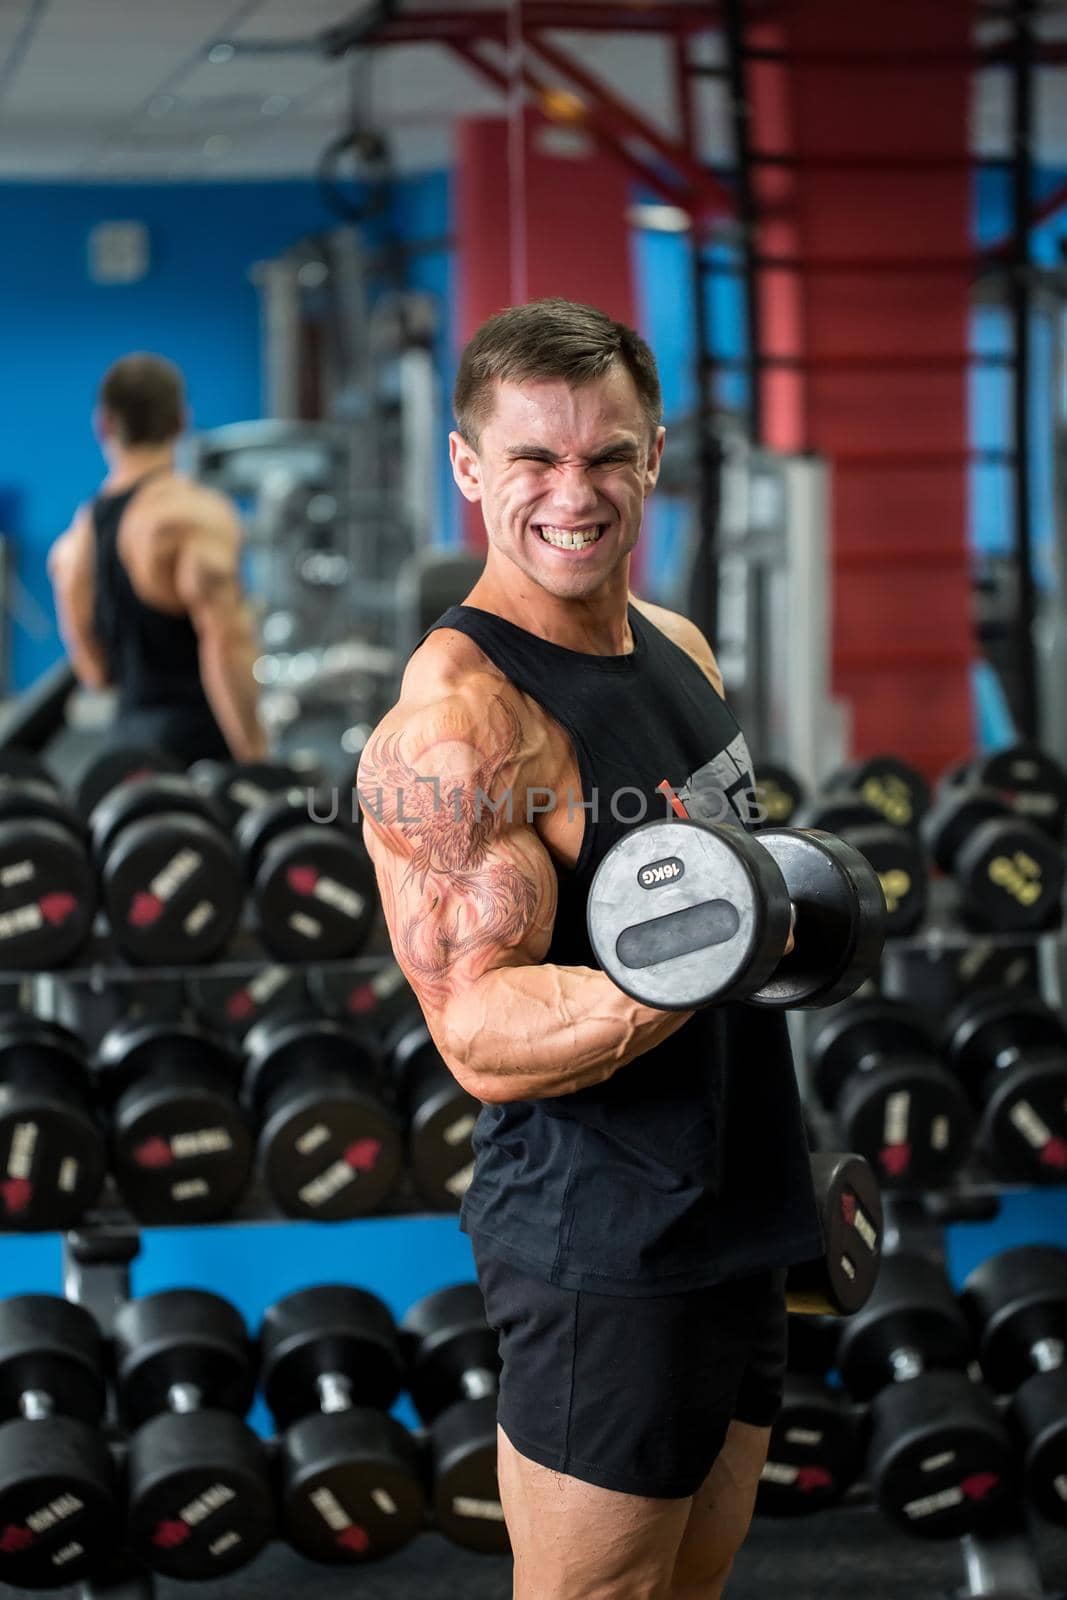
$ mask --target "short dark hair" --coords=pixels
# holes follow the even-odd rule
[[[136,351],[115,362],[104,375],[98,394],[98,404],[116,423],[124,445],[165,444],[181,433],[184,426],[184,382],[180,370],[171,362],[156,355]]]
[[[560,298],[548,298],[505,309],[491,317],[478,329],[462,353],[453,394],[453,408],[458,428],[467,442],[477,449],[479,434],[493,411],[495,383],[560,379],[576,388],[602,377],[616,364],[623,366],[632,377],[653,436],[662,419],[662,395],[656,363],[650,348],[637,332],[594,307]]]

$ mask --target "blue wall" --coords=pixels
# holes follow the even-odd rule
[[[259,308],[248,270],[255,261],[278,253],[309,232],[338,225],[311,182],[158,186],[0,185],[3,248],[0,253],[0,346],[4,354],[4,380],[0,388],[0,530],[15,534],[18,573],[30,602],[19,606],[13,641],[15,685],[30,683],[59,653],[44,559],[51,542],[66,527],[76,504],[92,495],[102,476],[102,463],[90,429],[90,415],[98,380],[109,363],[129,349],[150,349],[174,359],[186,373],[195,427],[207,428],[260,415]],[[94,285],[87,271],[87,234],[101,220],[134,219],[148,225],[152,267],[143,281],[132,285]],[[429,237],[447,230],[447,179],[438,175],[398,184],[392,221],[401,237]],[[412,281],[445,297],[448,289],[448,263],[439,255],[413,261]]]

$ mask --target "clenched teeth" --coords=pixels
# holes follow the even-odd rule
[[[602,530],[601,526],[593,526],[587,529],[569,530],[543,524],[540,528],[540,534],[543,540],[557,547],[566,548],[582,548],[597,541],[601,535]]]

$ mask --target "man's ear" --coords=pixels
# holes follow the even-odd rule
[[[450,462],[455,483],[465,498],[472,503],[478,503],[482,497],[481,463],[477,451],[458,431],[452,431],[449,436]]]
[[[657,429],[655,438],[650,449],[646,464],[645,475],[645,494],[651,493],[657,483],[661,465],[666,433],[666,429],[661,425]]]

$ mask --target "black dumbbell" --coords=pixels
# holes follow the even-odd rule
[[[819,1257],[788,1267],[786,1290],[788,1309],[798,1315],[851,1316],[866,1303],[873,1289],[881,1260],[883,1217],[879,1188],[870,1165],[859,1155],[836,1152],[819,1152],[810,1154],[811,1175],[824,1249]]]
[[[1025,1493],[1045,1518],[1067,1527],[1067,1251],[1049,1246],[1024,1246],[990,1257],[971,1272],[962,1289],[961,1303],[979,1342],[979,1360],[986,1380],[997,1394],[1013,1396],[1010,1418],[1022,1446]]]
[[[0,1018],[0,1226],[20,1230],[66,1230],[80,1221],[99,1196],[106,1170],[106,1145],[94,1117],[85,1052],[77,1038],[66,1030],[28,1016],[11,1014]]]
[[[237,1102],[242,1063],[236,1054],[192,1023],[132,1020],[115,1026],[102,1040],[92,1065],[97,1096],[107,1111],[112,1173],[129,1210],[142,1222],[177,1225],[214,1220],[228,1214],[243,1193],[251,1176],[253,1144],[250,1128]]]
[[[265,1311],[260,1337],[263,1392],[279,1429],[281,1522],[285,1539],[304,1555],[323,1564],[351,1564],[384,1556],[406,1544],[425,1527],[426,1505],[417,1443],[387,1409],[400,1391],[403,1367],[399,1338],[391,1312],[375,1295],[346,1285],[321,1285],[288,1296]]]
[[[922,827],[923,840],[940,869],[953,877],[959,890],[961,916],[972,927],[1007,932],[1039,932],[1060,924],[1065,870],[1063,850],[1044,831],[1010,809],[1001,795],[992,789],[967,786],[946,789],[924,819]]]
[[[58,786],[39,755],[28,749],[16,746],[0,749],[0,783],[19,782],[27,780],[47,786],[58,792]]]
[[[87,820],[100,801],[124,784],[164,774],[176,775],[182,770],[178,761],[158,748],[137,744],[116,744],[93,757],[80,772],[72,791],[73,802],[79,815]]]
[[[272,761],[244,762],[226,762],[206,759],[196,762],[189,770],[189,778],[220,807],[228,827],[233,830],[247,812],[258,809],[281,796],[317,787],[324,780],[321,770],[314,765]]]
[[[779,764],[761,761],[755,763],[755,792],[761,823],[775,827],[788,827],[806,802],[806,790],[799,778],[788,768]]]
[[[434,1526],[452,1542],[487,1555],[504,1554],[509,1547],[496,1471],[496,1401],[501,1383],[501,1359],[496,1335],[486,1321],[482,1292],[476,1283],[455,1283],[415,1303],[399,1326],[410,1352],[410,1390],[416,1409],[430,1431],[430,1456],[434,1473]]]
[[[588,934],[599,965],[621,990],[641,1002],[667,1011],[735,1000],[781,1008],[827,1006],[849,995],[877,970],[885,929],[887,904],[876,876],[862,855],[831,835],[775,829],[750,836],[737,827],[677,820],[648,823],[628,830],[600,861],[586,903]],[[792,927],[794,948],[784,954]]]
[[[1003,989],[980,992],[965,999],[950,1013],[945,1026],[946,1056],[980,1109],[978,1141],[982,1152],[998,1176],[1023,1183],[1062,1183],[1067,1181],[1067,1029],[1058,1015],[1035,995]]]
[[[186,991],[191,1009],[206,1026],[239,1041],[259,1020],[288,1013],[308,1011],[308,992],[304,972],[285,965],[256,963],[254,972],[250,976],[246,964],[235,960],[234,965],[211,968],[187,977]]]
[[[91,932],[97,901],[95,880],[87,852],[84,830],[77,816],[50,784],[26,778],[0,782],[0,966],[15,971],[64,966],[82,949]]]
[[[845,791],[856,795],[892,826],[916,832],[930,804],[930,790],[925,778],[914,766],[891,754],[880,754],[850,763],[834,772],[823,784],[823,791],[829,795]]]
[[[942,792],[970,784],[997,791],[1014,812],[1032,822],[1057,841],[1062,841],[1067,823],[1067,774],[1060,762],[1047,752],[1032,744],[1019,743],[998,751],[958,763],[941,776],[940,785]]]
[[[114,1466],[100,1424],[105,1408],[105,1370],[103,1342],[94,1319],[86,1309],[51,1295],[29,1294],[0,1302],[0,1582],[27,1589],[59,1589],[94,1576],[109,1564],[121,1534]]]
[[[226,1299],[206,1291],[180,1289],[125,1302],[115,1314],[113,1334],[116,1387],[120,1419],[130,1433],[127,1466],[128,1490],[127,1542],[133,1555],[152,1571],[187,1581],[208,1581],[241,1568],[253,1559],[274,1531],[273,1499],[265,1451],[243,1420],[254,1395],[254,1375],[251,1343],[242,1316]]]
[[[377,904],[374,873],[356,824],[341,817],[337,797],[300,795],[299,802],[285,795],[245,814],[234,834],[250,880],[258,932],[265,946],[280,960],[331,960],[356,956],[367,942],[375,920]]]
[[[350,1026],[320,1018],[282,1018],[261,1021],[245,1036],[246,1064],[242,1095],[259,1129],[258,1158],[264,1180],[279,1209],[288,1216],[321,1221],[345,1220],[375,1211],[393,1190],[403,1165],[403,1141],[399,1121],[383,1102],[380,1063],[372,1039]]]
[[[90,829],[100,874],[102,895],[114,939],[126,957],[138,965],[179,966],[213,960],[228,942],[242,909],[243,887],[239,864],[213,804],[184,777],[162,775],[124,783],[98,803],[90,817]]]
[[[483,1553],[504,1553],[509,1547],[497,1480],[497,1431],[496,1412],[500,1365],[497,1336],[487,1324],[481,1292],[476,1283],[460,1283],[434,1292],[410,1307],[400,1327],[410,1350],[410,1393],[420,1416],[429,1429],[433,1472],[433,1510],[436,1529],[452,1542]]]
[[[863,1432],[861,1412],[839,1390],[831,1389],[824,1379],[834,1363],[839,1323],[834,1319],[789,1317],[788,1369],[785,1377],[782,1406],[772,1426],[771,1439],[756,1498],[757,1515],[784,1516],[809,1514],[839,1502],[859,1475],[863,1462]]]
[[[971,1150],[974,1118],[958,1079],[939,1061],[934,1031],[916,1011],[902,1002],[878,996],[853,999],[830,1014],[813,1033],[808,1050],[812,1084],[823,1106],[837,1118],[844,1142],[869,1160],[883,1185],[919,1188],[941,1186],[959,1169]]]
[[[820,797],[801,813],[799,826],[823,830],[839,836],[864,856],[878,876],[887,906],[887,936],[905,937],[917,929],[925,916],[928,896],[928,875],[922,851],[914,834],[887,821],[883,813],[855,792],[841,790]]]
[[[877,1285],[866,1307],[843,1324],[837,1354],[838,1369],[849,1392],[859,1401],[871,1401],[868,1470],[879,1506],[893,1521],[917,1537],[952,1538],[978,1531],[1010,1496],[1013,1488],[1013,1451],[991,1396],[965,1372],[973,1351],[968,1326],[941,1267],[928,1257],[902,1252],[884,1257]]]
[[[430,1206],[444,1210],[458,1210],[474,1172],[471,1137],[481,1104],[458,1084],[436,1049],[422,1017],[418,1013],[399,1024],[389,1039],[389,1057],[397,1095],[406,1120],[408,1164],[420,1193]]]
[[[386,960],[373,971],[354,971],[348,966],[313,967],[308,974],[308,985],[313,998],[328,1016],[366,1023],[383,1036],[416,1008],[418,1003],[399,966],[394,960]]]

